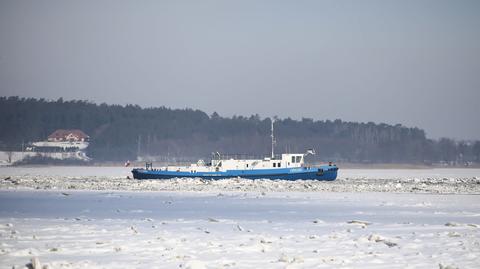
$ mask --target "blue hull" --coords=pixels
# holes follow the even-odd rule
[[[225,172],[185,172],[169,171],[154,169],[142,169],[136,168],[132,170],[133,177],[136,179],[161,179],[184,178],[196,178],[218,180],[216,179],[236,178],[255,179],[304,180],[324,180],[331,181],[336,179],[338,168],[335,166],[323,166],[315,168],[308,168],[304,167],[300,168],[285,168],[269,169],[247,170],[228,170]]]

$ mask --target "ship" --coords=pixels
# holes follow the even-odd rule
[[[272,144],[270,156],[262,158],[254,158],[240,157],[233,155],[223,155],[218,152],[212,153],[212,158],[208,163],[202,160],[192,164],[184,166],[170,166],[154,168],[151,163],[146,163],[145,168],[133,168],[132,173],[134,179],[161,179],[184,178],[193,178],[208,179],[212,180],[233,178],[256,179],[287,180],[321,180],[332,181],[336,179],[338,170],[337,166],[331,162],[325,165],[315,166],[306,165],[305,158],[309,155],[316,155],[315,150],[309,149],[304,153],[286,153],[275,155],[274,150],[275,141],[274,134],[274,122],[272,119],[271,126],[271,138]]]

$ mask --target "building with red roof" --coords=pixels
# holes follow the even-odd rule
[[[62,129],[58,129],[48,136],[48,141],[51,142],[86,142],[89,140],[89,136],[82,131],[83,130],[75,129],[66,130]]]

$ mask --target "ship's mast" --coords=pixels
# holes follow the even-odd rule
[[[274,146],[275,142],[274,135],[274,120],[272,117],[271,122],[271,144],[272,142],[271,149],[271,159],[274,159]]]

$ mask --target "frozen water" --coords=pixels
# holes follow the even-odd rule
[[[147,180],[139,181],[126,178],[131,177],[130,168],[120,167],[8,167],[0,169],[0,189],[64,189],[99,190],[127,190],[176,191],[241,191],[288,192],[292,191],[311,192],[327,191],[340,192],[381,192],[436,193],[480,193],[480,169],[340,169],[338,179],[332,182],[314,181],[301,181],[261,180],[232,179],[212,181],[197,179]]]
[[[113,178],[118,177],[123,178],[130,174],[132,168],[120,166],[113,167],[95,166],[21,166],[15,167],[9,166],[11,167],[0,167],[0,176],[22,176],[27,177],[31,176],[40,177],[111,177]]]
[[[463,268],[478,268],[480,264],[480,198],[476,195],[394,194],[386,193],[303,193],[295,192],[281,193],[235,192],[217,193],[72,191],[66,195],[59,191],[26,191],[10,190],[0,192],[0,268],[24,265],[33,257],[53,268],[232,268],[325,268],[338,267],[361,268],[438,268],[439,264]]]
[[[235,179],[212,181],[197,179],[150,180],[140,181],[129,179],[131,169],[122,167],[0,167],[0,268],[21,268],[31,261],[54,268],[333,268],[480,268],[480,169],[341,169],[338,180],[333,182],[260,180]]]

